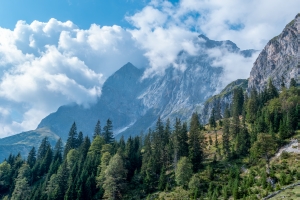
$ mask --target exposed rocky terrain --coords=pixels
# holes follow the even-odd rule
[[[250,74],[249,81],[249,88],[255,88],[259,91],[262,91],[265,86],[270,78],[271,78],[275,86],[280,90],[281,82],[284,82],[285,86],[289,86],[291,78],[296,78],[297,74],[297,56],[298,50],[297,33],[298,31],[295,23],[296,19],[294,19],[283,29],[282,33],[270,40],[260,54],[254,64]],[[299,13],[296,17],[300,17]]]

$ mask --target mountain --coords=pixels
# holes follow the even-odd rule
[[[220,107],[221,113],[224,113],[225,106],[231,102],[234,87],[241,86],[246,92],[247,89],[248,92],[253,88],[260,92],[265,88],[267,84],[269,79],[271,79],[276,88],[280,89],[283,82],[286,87],[289,87],[291,78],[297,78],[298,71],[297,66],[298,65],[297,54],[300,56],[299,52],[300,48],[298,41],[300,41],[297,37],[299,32],[295,22],[298,20],[300,21],[300,13],[291,22],[286,25],[282,32],[282,33],[270,40],[261,52],[258,57],[254,63],[248,80],[238,80],[231,83],[219,94],[212,97],[207,100],[204,104],[201,117],[202,121],[206,123],[210,116],[212,108],[216,108]],[[248,56],[245,50],[243,56]]]
[[[295,19],[290,22],[283,30],[282,33],[270,40],[265,47],[261,52],[258,57],[254,64],[250,74],[249,81],[249,88],[255,88],[259,91],[262,91],[265,87],[269,79],[271,78],[276,88],[280,89],[282,81],[286,85],[284,86],[289,86],[291,78],[296,78],[297,74],[297,64],[298,42],[297,40],[298,30],[295,23],[297,19],[300,20],[300,14],[298,14]]]
[[[143,79],[144,69],[140,69],[129,63],[123,66],[106,80],[102,88],[102,93],[97,102],[97,103],[87,108],[74,104],[61,106],[57,111],[51,114],[42,120],[38,126],[36,132],[41,134],[39,138],[43,136],[42,132],[38,132],[37,130],[48,130],[56,135],[54,138],[60,137],[66,141],[70,127],[75,120],[78,131],[82,131],[86,135],[92,136],[97,119],[101,121],[101,127],[105,126],[106,121],[108,118],[112,120],[115,137],[119,139],[122,135],[126,138],[139,134],[149,128],[153,128],[159,116],[164,122],[169,118],[172,124],[177,117],[183,120],[188,120],[192,113],[196,111],[199,113],[202,111],[204,102],[218,91],[222,84],[221,77],[223,73],[223,68],[212,66],[216,58],[209,55],[209,50],[214,49],[226,50],[230,52],[240,54],[246,57],[251,56],[254,50],[248,50],[242,51],[232,41],[217,41],[211,40],[203,35],[199,35],[194,41],[196,45],[200,49],[197,55],[192,56],[182,50],[177,57],[176,64],[186,70],[181,70],[174,67],[169,67],[163,75],[157,75]],[[29,144],[21,143],[26,146],[26,152],[33,146],[39,146],[38,142]],[[15,152],[19,151],[23,151],[24,146],[20,147],[14,146],[11,151]],[[30,136],[33,132],[21,133]],[[0,148],[0,153],[8,155],[8,149],[5,154]],[[12,136],[7,139],[7,144],[11,144],[9,140]]]
[[[65,140],[66,140],[69,129],[74,121],[76,122],[78,129],[89,135],[93,134],[94,127],[98,119],[101,121],[101,125],[104,126],[107,119],[110,118],[114,126],[114,132],[118,138],[122,135],[127,138],[131,135],[136,135],[143,131],[147,131],[147,129],[154,126],[157,119],[160,116],[162,120],[170,119],[173,120],[177,117],[187,121],[193,111],[201,111],[204,101],[216,93],[221,84],[220,78],[223,72],[221,67],[213,67],[212,64],[215,58],[209,56],[206,50],[214,48],[222,48],[234,53],[239,53],[245,56],[250,56],[254,50],[241,51],[232,41],[217,41],[211,40],[202,34],[194,41],[202,49],[197,56],[191,56],[187,53],[183,51],[178,54],[176,63],[186,68],[184,71],[171,67],[166,70],[164,75],[159,75],[143,79],[144,70],[137,68],[130,63],[125,65],[108,78],[103,87],[101,96],[96,104],[87,109],[77,105],[62,106],[56,112],[51,114],[41,121],[37,128],[47,127]]]
[[[8,137],[0,139],[0,162],[7,158],[10,153],[17,155],[20,151],[22,158],[26,158],[29,152],[34,145],[37,148],[44,137],[48,137],[48,140],[53,148],[55,144],[59,138],[59,136],[58,136],[47,128],[40,128],[33,131],[31,131],[25,132]]]

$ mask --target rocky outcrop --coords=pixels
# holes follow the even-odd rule
[[[297,33],[296,20],[295,19],[288,24],[287,24],[281,34],[277,36],[270,40],[260,54],[255,62],[250,74],[249,81],[249,88],[255,88],[259,91],[261,91],[265,88],[268,81],[271,78],[273,82],[277,89],[280,89],[282,80],[285,84],[285,86],[289,86],[291,78],[296,78],[297,74],[297,57],[298,50]],[[300,17],[299,13],[296,17]]]

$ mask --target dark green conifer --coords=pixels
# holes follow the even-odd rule
[[[33,167],[36,161],[36,152],[35,147],[32,147],[32,148],[28,155],[27,159],[27,163],[31,169]]]
[[[94,132],[93,138],[94,140],[96,136],[99,135],[100,137],[101,133],[101,129],[100,120],[98,120],[95,127]]]
[[[109,118],[106,122],[106,124],[103,128],[103,130],[102,135],[106,144],[109,144],[114,142],[114,138],[112,130],[113,129],[112,122]]]
[[[64,159],[68,153],[71,149],[73,149],[77,147],[77,127],[75,122],[74,122],[71,127],[69,132],[67,141],[65,146],[64,153]]]
[[[190,126],[189,139],[189,157],[192,163],[193,167],[193,171],[196,172],[201,168],[203,160],[204,160],[204,154],[203,150],[204,138],[203,134],[200,130],[200,125],[198,115],[197,113],[193,113]]]

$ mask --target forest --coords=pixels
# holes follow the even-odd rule
[[[75,121],[71,127],[65,145],[60,138],[53,148],[46,137],[42,140],[38,149],[32,148],[27,158],[23,158],[19,155],[11,155],[0,164],[0,198],[13,200],[26,199],[34,200],[101,199],[229,199],[259,199],[289,184],[294,183],[300,180],[300,166],[295,160],[299,156],[284,152],[277,161],[272,158],[278,149],[289,142],[290,138],[300,138],[300,89],[296,87],[296,81],[292,79],[289,89],[282,83],[281,90],[277,90],[270,79],[264,91],[258,92],[254,89],[245,93],[242,88],[236,88],[233,93],[232,103],[222,112],[219,105],[212,109],[208,125],[200,124],[198,113],[192,113],[190,122],[183,122],[178,117],[172,125],[169,120],[163,122],[159,117],[154,129],[135,137],[131,137],[126,141],[122,138],[118,141],[114,139],[113,128],[113,123],[109,118],[102,128],[99,120],[95,125],[94,134],[92,139],[77,130]]]

